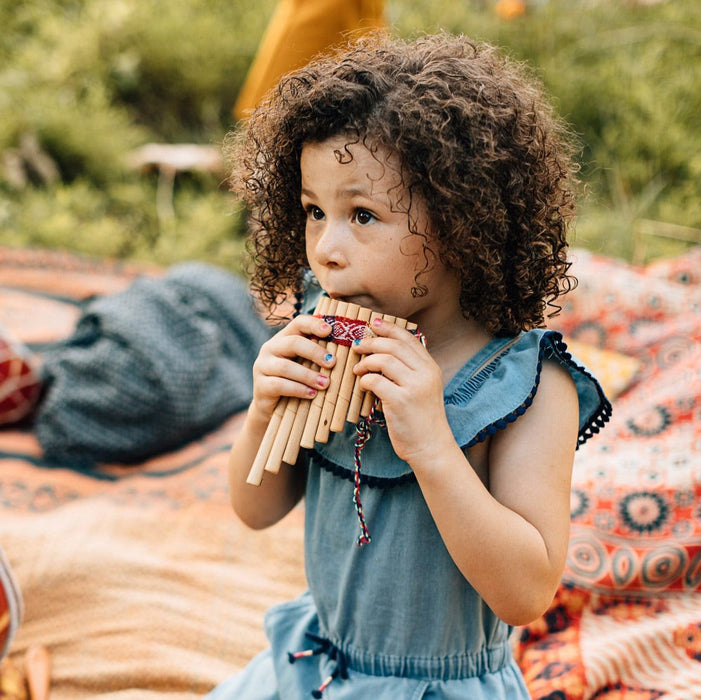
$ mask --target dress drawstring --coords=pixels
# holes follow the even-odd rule
[[[304,635],[318,645],[310,649],[296,652],[288,652],[288,659],[291,664],[302,658],[310,657],[324,653],[328,656],[330,660],[336,661],[336,665],[330,675],[323,681],[319,687],[311,691],[312,697],[320,699],[323,693],[334,680],[339,677],[344,680],[348,678],[347,665],[344,653],[329,640],[325,638],[309,633]]]
[[[354,445],[354,482],[353,499],[360,526],[361,533],[358,537],[356,544],[362,546],[371,543],[371,537],[365,519],[360,496],[361,453],[365,445],[371,436],[373,424],[384,425],[384,421],[376,417],[379,403],[376,397],[373,402],[371,410],[366,418],[361,418],[356,426],[356,437]]]

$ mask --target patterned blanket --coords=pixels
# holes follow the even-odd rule
[[[190,700],[199,697],[265,647],[261,616],[270,605],[297,595],[305,588],[302,545],[303,509],[299,507],[273,529],[249,532],[231,515],[226,488],[226,455],[242,416],[235,415],[218,427],[178,448],[133,465],[99,464],[92,467],[47,461],[28,422],[6,425],[0,431],[0,542],[24,597],[24,618],[10,646],[9,661],[20,667],[27,649],[44,644],[52,658],[51,699]],[[554,324],[575,342],[575,354],[601,376],[615,400],[612,424],[578,452],[573,486],[571,547],[563,583],[548,614],[517,633],[514,646],[534,699],[701,699],[701,500],[701,322],[700,251],[640,270],[577,250],[573,268],[581,283]],[[27,352],[27,367],[35,369],[42,345],[70,335],[80,312],[79,300],[124,291],[139,274],[159,276],[163,271],[43,251],[0,249],[0,324]],[[27,388],[25,399],[38,400]]]
[[[556,323],[566,336],[582,344],[582,356],[592,348],[604,348],[608,355],[589,358],[603,380],[623,379],[616,388],[612,422],[576,456],[571,505],[572,525],[568,557],[562,585],[548,614],[519,633],[518,655],[534,699],[547,699],[686,700],[701,696],[701,465],[701,249],[692,249],[686,256],[636,269],[577,250],[572,268],[581,281]]]

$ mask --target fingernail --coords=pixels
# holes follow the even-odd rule
[[[322,387],[326,386],[329,380],[327,379],[329,378],[324,375],[318,375],[317,378],[317,384]]]
[[[383,319],[378,318],[373,321],[373,324],[378,327],[382,325],[383,321]]]
[[[324,358],[324,359],[326,362],[330,362],[333,358],[334,357],[332,353],[327,353]]]
[[[313,397],[317,394],[317,390],[311,387],[307,389],[307,393],[309,397]]]
[[[360,344],[362,339],[361,338],[357,338],[353,340],[353,344],[357,346]]]

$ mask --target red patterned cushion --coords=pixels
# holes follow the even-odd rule
[[[4,425],[17,422],[29,414],[37,401],[40,392],[41,384],[39,376],[39,359],[4,328],[0,327],[0,425]]]
[[[576,250],[573,254],[572,272],[579,279],[579,286],[564,298],[562,313],[551,320],[550,326],[562,331],[566,337],[630,356],[644,355],[647,348],[654,348],[677,335],[677,320],[680,314],[691,315],[698,329],[698,320],[701,313],[701,290],[698,286],[681,284],[647,273],[647,269],[638,269],[618,261],[602,257],[583,250]]]

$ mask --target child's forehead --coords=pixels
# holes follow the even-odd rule
[[[383,145],[374,145],[359,139],[355,136],[341,134],[319,141],[309,141],[303,145],[300,162],[303,179],[315,179],[326,177],[388,182],[395,188],[401,181],[401,171],[399,158],[395,151]]]
[[[400,157],[396,151],[381,141],[370,136],[353,132],[348,133],[343,132],[320,139],[309,139],[302,144],[302,152],[311,148],[332,152],[339,163],[345,163],[359,157],[364,159],[369,156],[378,162],[398,166]]]

